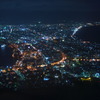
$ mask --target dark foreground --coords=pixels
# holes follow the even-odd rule
[[[84,82],[82,83],[78,83],[74,86],[66,86],[58,87],[60,86],[54,87],[45,88],[33,89],[28,89],[21,91],[17,91],[17,92],[5,89],[1,90],[0,91],[0,100],[99,100],[100,94],[99,96],[100,86],[100,82],[95,82],[97,83],[93,82],[94,83],[88,82]]]

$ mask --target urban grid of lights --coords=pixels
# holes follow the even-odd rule
[[[36,87],[47,87],[51,85],[62,84],[60,85],[67,84],[71,85],[75,82],[72,80],[76,79],[80,81],[91,81],[94,79],[92,78],[100,79],[100,45],[91,43],[90,41],[86,41],[78,40],[75,36],[76,32],[78,32],[81,28],[100,25],[100,22],[93,23],[95,24],[90,23],[84,24],[85,23],[80,24],[76,23],[76,24],[69,23],[71,24],[41,24],[41,23],[30,25],[1,25],[0,28],[0,43],[1,49],[3,49],[7,46],[8,46],[13,49],[13,51],[12,58],[17,59],[14,65],[10,66],[1,66],[0,69],[0,86],[3,87],[12,88],[16,89],[21,88],[22,85],[24,87],[23,88],[27,86]]]

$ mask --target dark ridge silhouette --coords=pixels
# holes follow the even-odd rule
[[[41,99],[46,100],[68,100],[66,99],[71,100],[99,100],[99,92],[100,86],[98,82],[98,84],[96,83],[91,83],[91,86],[90,83],[86,82],[83,83],[79,83],[75,86],[70,86],[54,87],[43,88],[33,89],[27,89],[23,92],[21,91],[16,91],[18,92],[11,91],[6,89],[0,92],[0,98],[2,98],[2,100],[7,100],[5,99],[12,100],[35,100],[33,99],[38,100],[43,100]]]

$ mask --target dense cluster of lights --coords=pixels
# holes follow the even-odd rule
[[[95,45],[88,41],[84,41],[76,39],[74,36],[77,31],[83,27],[91,26],[95,25],[99,25],[100,23],[90,24],[74,24],[76,25],[70,24],[42,24],[38,23],[40,24],[28,25],[11,25],[1,26],[0,29],[0,46],[1,48],[5,48],[5,46],[10,46],[8,47],[13,48],[13,52],[12,57],[17,59],[14,65],[12,66],[5,66],[7,67],[1,66],[0,69],[0,87],[14,88],[15,90],[19,88],[24,88],[28,86],[35,87],[42,87],[61,84],[59,85],[67,84],[72,85],[76,79],[79,81],[92,81],[92,78],[100,79],[100,47],[96,43]],[[71,35],[71,33],[74,28],[74,31]]]

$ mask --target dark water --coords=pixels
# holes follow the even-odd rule
[[[85,40],[88,41],[95,42],[100,44],[100,25],[98,26],[85,27],[80,30],[76,33],[76,36],[80,39],[84,40],[85,42]]]
[[[12,57],[12,49],[7,46],[5,48],[1,48],[1,45],[0,47],[0,66],[10,66],[14,64],[15,62],[15,61]]]
[[[83,12],[79,11],[28,11],[22,12],[24,11],[10,10],[12,11],[4,10],[5,11],[0,10],[1,13],[2,11],[2,14],[0,14],[0,23],[3,24],[19,24],[17,25],[22,24],[33,24],[37,21],[42,21],[42,23],[48,23],[46,24],[51,23],[51,24],[54,23],[61,23],[65,22],[67,23],[71,21],[80,22],[89,22],[94,21],[92,22],[99,21],[100,21],[100,13],[98,12],[90,12],[86,11],[88,12],[84,11]]]

